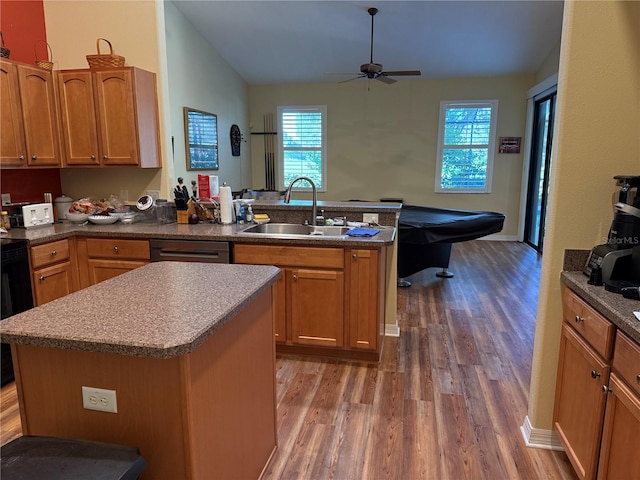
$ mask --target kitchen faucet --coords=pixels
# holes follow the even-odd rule
[[[312,205],[312,225],[315,226],[317,225],[317,217],[316,219],[317,211],[317,193],[315,184],[311,178],[304,176],[299,176],[292,180],[287,189],[285,194],[284,203],[289,204],[291,197],[292,188],[294,184],[301,180],[305,180],[311,185],[312,189],[313,202]]]

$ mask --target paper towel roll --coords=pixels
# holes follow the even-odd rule
[[[220,201],[220,207],[221,223],[225,224],[229,224],[234,223],[234,216],[232,198],[232,194],[231,187],[225,186],[219,187]]]

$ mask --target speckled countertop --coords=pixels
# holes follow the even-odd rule
[[[33,227],[28,229],[14,228],[2,237],[27,239],[30,245],[36,245],[73,236],[117,237],[130,238],[162,238],[223,241],[249,243],[267,243],[333,246],[379,247],[392,244],[395,238],[395,218],[400,212],[401,204],[369,204],[361,202],[318,202],[318,209],[325,209],[326,218],[346,215],[349,221],[362,220],[362,211],[380,214],[380,224],[388,226],[380,228],[380,233],[372,237],[326,236],[276,238],[258,234],[244,234],[240,232],[251,225],[234,224],[226,225],[207,223],[200,223],[195,225],[174,223],[160,224],[153,222],[138,222],[131,224],[123,224],[119,222],[109,225],[75,224],[65,221],[48,226]],[[311,201],[293,201],[285,206],[282,202],[267,202],[255,203],[254,213],[268,212],[273,222],[300,223],[310,210]]]
[[[0,324],[0,341],[8,343],[25,344],[46,347],[101,352],[144,357],[169,358],[190,353],[250,303],[280,277],[280,269],[269,266],[166,262],[152,263],[4,320]]]
[[[564,271],[561,275],[562,282],[574,291],[596,310],[613,323],[621,330],[637,342],[640,343],[640,321],[635,318],[633,311],[640,311],[640,301],[627,299],[618,294],[613,293],[605,290],[603,286],[594,286],[587,283],[588,278],[580,271]]]

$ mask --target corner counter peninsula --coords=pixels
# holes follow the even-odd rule
[[[7,319],[0,324],[0,340],[12,344],[23,433],[27,435],[55,436],[137,446],[148,464],[142,479],[175,479],[258,478],[276,447],[275,358],[272,299],[272,285],[280,276],[279,269],[269,266],[162,262],[153,263]],[[83,407],[82,386],[116,391],[117,413],[90,410]]]

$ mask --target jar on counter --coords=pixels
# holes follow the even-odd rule
[[[1,214],[1,226],[7,230],[10,230],[11,226],[9,216],[7,211],[2,211]]]

